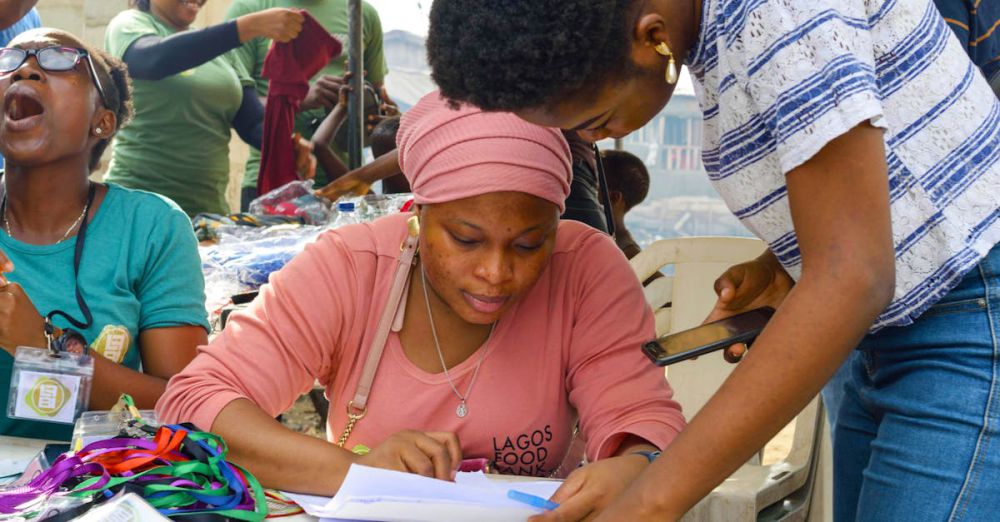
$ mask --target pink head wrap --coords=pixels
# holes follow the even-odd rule
[[[570,149],[559,130],[527,123],[511,113],[485,112],[475,107],[463,106],[458,110],[452,110],[436,91],[424,97],[402,117],[397,137],[399,164],[409,182],[416,204],[441,203],[494,192],[511,191],[527,193],[555,203],[563,212],[572,177]]]

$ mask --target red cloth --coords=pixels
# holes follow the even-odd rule
[[[261,75],[270,81],[265,112],[260,167],[257,185],[258,194],[264,194],[289,182],[299,180],[295,166],[295,145],[292,137],[294,129],[294,118],[309,89],[309,80],[333,58],[342,52],[342,44],[327,32],[309,13],[299,10],[305,17],[302,30],[298,37],[287,43],[274,43],[265,59]]]

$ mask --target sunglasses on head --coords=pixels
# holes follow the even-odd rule
[[[71,47],[51,46],[38,49],[0,48],[0,75],[11,73],[21,67],[30,56],[34,56],[38,64],[43,70],[51,72],[62,72],[72,70],[83,60],[87,63],[88,69],[105,107],[109,107],[104,89],[98,76],[91,57],[85,49]]]

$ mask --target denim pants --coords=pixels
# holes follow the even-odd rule
[[[838,375],[839,408],[834,416],[834,512],[836,521],[971,521],[1000,520],[1000,308],[1000,246],[996,248],[963,278],[960,284],[910,326],[886,329],[866,337]]]

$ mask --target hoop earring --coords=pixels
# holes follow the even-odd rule
[[[653,49],[660,55],[668,57],[668,63],[665,75],[665,81],[669,84],[675,84],[678,80],[678,73],[674,56],[666,42],[659,42]]]

